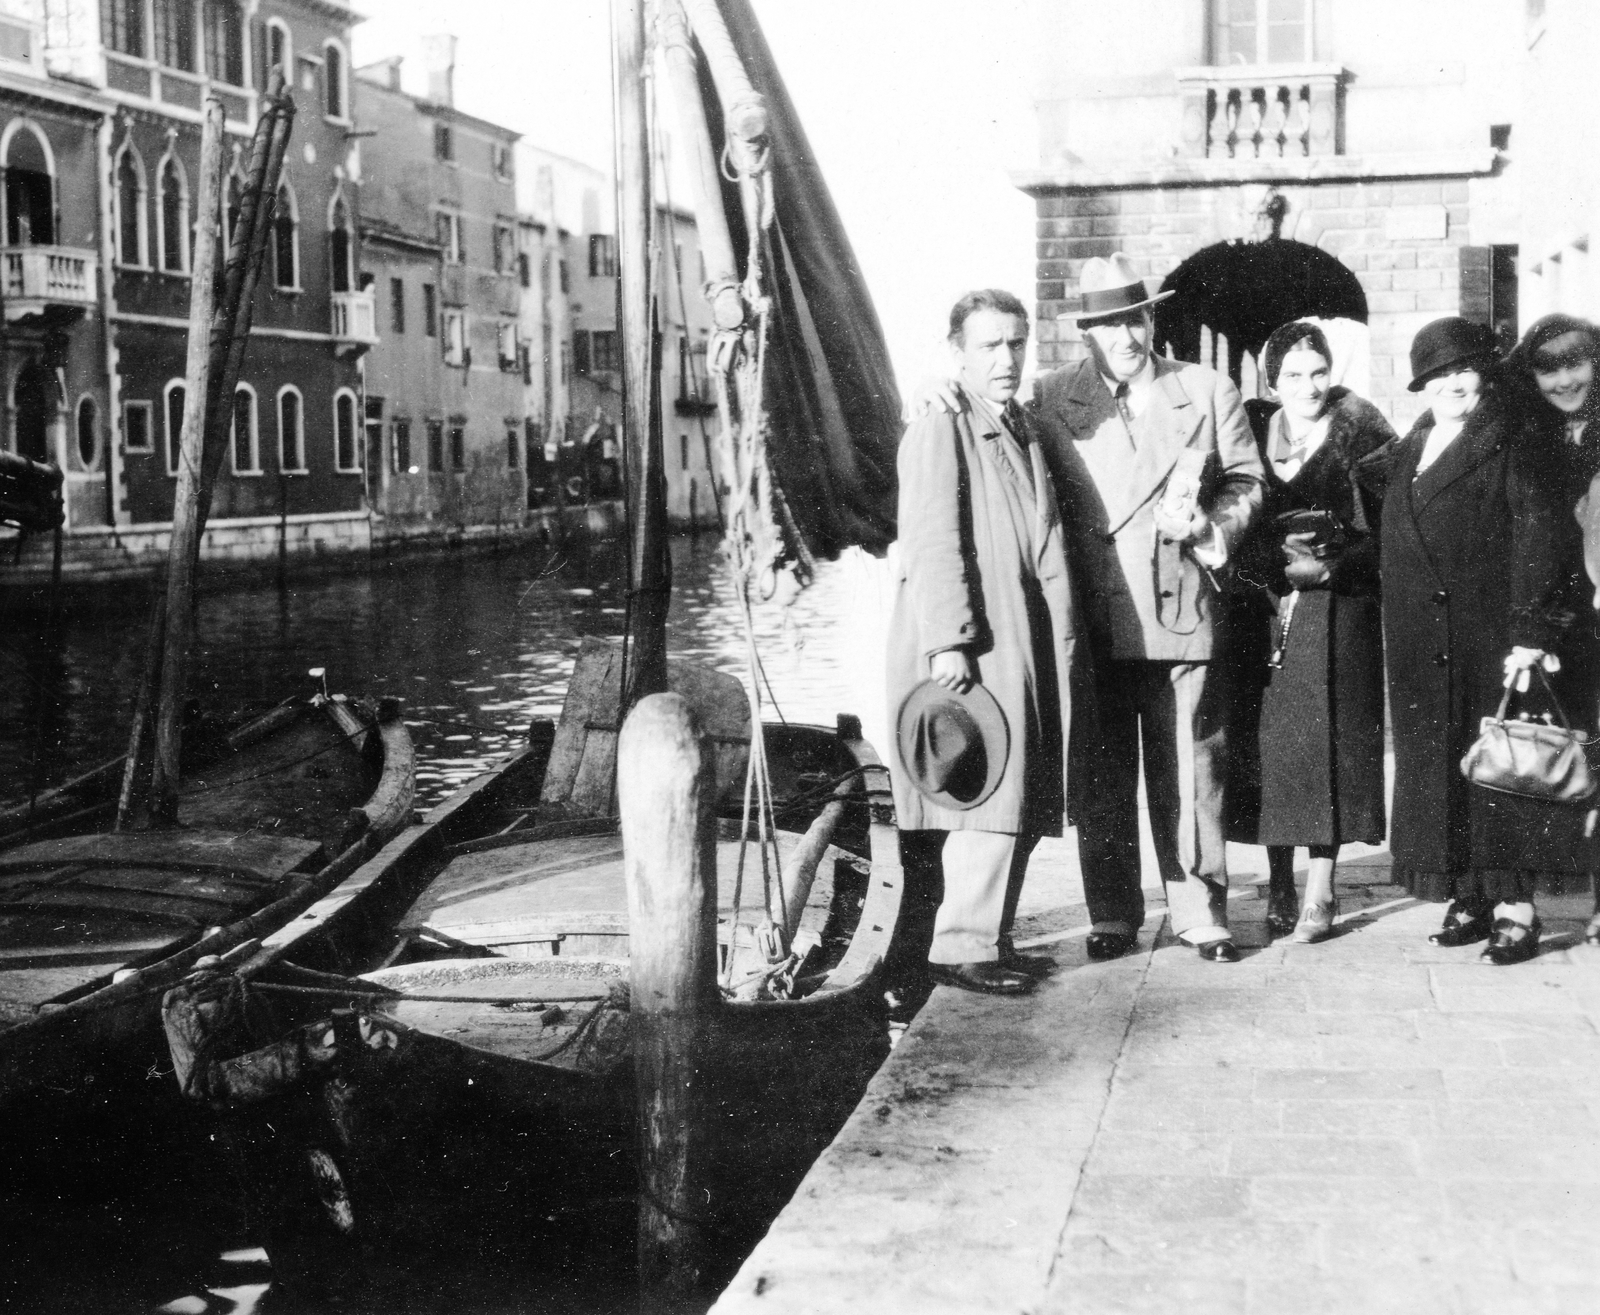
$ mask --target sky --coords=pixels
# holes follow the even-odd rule
[[[1031,99],[1035,73],[1028,16],[1031,0],[752,0],[869,283],[903,390],[944,367],[943,328],[950,305],[967,289],[989,286],[1009,288],[1031,305],[1034,274],[1034,203],[1010,183],[1007,171],[1036,165],[1037,151]],[[354,29],[354,60],[358,65],[400,54],[406,89],[425,91],[422,35],[448,31],[457,36],[456,103],[460,109],[515,129],[536,144],[610,170],[609,6],[604,0],[356,0],[356,9],[369,17]]]

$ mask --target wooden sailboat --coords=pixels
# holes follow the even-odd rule
[[[617,745],[626,713],[643,697],[671,689],[704,730],[721,831],[715,839],[718,997],[707,1016],[706,1125],[693,1131],[706,1198],[692,1222],[736,1247],[764,1221],[848,1114],[888,1047],[882,973],[897,928],[902,876],[885,770],[852,717],[831,728],[762,724],[755,694],[731,677],[666,658],[667,561],[648,256],[651,218],[642,0],[614,0],[631,576],[628,639],[621,649],[590,641],[580,655],[559,724],[534,726],[528,745],[409,828],[322,900],[241,960],[195,974],[163,1006],[174,1065],[185,1092],[214,1111],[243,1159],[261,1233],[280,1278],[310,1282],[334,1279],[395,1228],[438,1241],[477,1235],[448,1206],[483,1211],[486,1182],[497,1182],[492,1212],[532,1225],[575,1201],[634,1192],[634,1016],[629,999],[631,924],[616,810]],[[774,304],[755,287],[761,252],[771,256],[759,186],[743,241],[751,274],[737,296],[726,295],[738,252],[725,216],[702,228],[724,345],[723,421],[739,451],[729,466],[740,595],[748,602],[758,577],[807,567],[803,508],[783,507],[782,462],[762,451],[761,343],[777,330],[751,308]],[[865,445],[892,448],[899,420],[891,382],[869,409],[842,407],[831,375],[808,393],[862,426]],[[716,153],[708,135],[697,148],[701,176],[714,179]],[[742,120],[748,148],[762,135]]]
[[[292,700],[229,731],[186,721],[183,674],[192,642],[193,580],[215,435],[237,376],[293,107],[275,86],[261,117],[219,307],[212,304],[220,188],[222,106],[208,102],[202,141],[202,194],[196,247],[182,457],[166,592],[154,612],[147,667],[129,752],[29,801],[0,811],[0,1106],[39,1092],[82,1092],[97,1082],[143,1074],[161,1050],[160,998],[198,962],[239,954],[314,902],[410,820],[414,779],[412,744],[394,703],[371,709],[325,691]]]

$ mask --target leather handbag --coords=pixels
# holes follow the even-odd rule
[[[1574,731],[1542,668],[1534,667],[1549,696],[1560,725],[1530,719],[1525,712],[1515,720],[1506,720],[1513,685],[1507,684],[1495,716],[1481,718],[1479,735],[1461,760],[1461,771],[1468,781],[1483,788],[1553,803],[1585,804],[1594,798],[1598,784],[1585,755],[1590,739],[1584,732]]]

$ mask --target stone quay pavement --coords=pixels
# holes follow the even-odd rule
[[[1581,945],[1588,897],[1543,901],[1544,950],[1534,962],[1503,969],[1475,962],[1480,946],[1445,951],[1427,943],[1443,912],[1390,885],[1387,852],[1348,846],[1338,874],[1343,910],[1335,938],[1314,946],[1267,938],[1261,849],[1237,849],[1229,914],[1245,956],[1237,965],[1209,964],[1171,937],[1155,902],[1136,953],[1109,964],[1090,963],[1073,841],[1041,844],[1018,921],[1019,944],[1055,953],[1061,967],[1032,997],[1006,1000],[940,987],[906,1032],[846,1126],[712,1310],[716,1315],[1027,1314],[1451,1315],[1600,1312],[1600,951]]]

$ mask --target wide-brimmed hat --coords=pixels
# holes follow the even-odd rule
[[[1136,273],[1129,258],[1120,251],[1107,258],[1092,258],[1086,261],[1079,276],[1079,290],[1073,308],[1061,313],[1057,318],[1074,322],[1118,314],[1132,309],[1153,305],[1176,294],[1171,290],[1150,294],[1144,279]]]
[[[1410,348],[1410,361],[1413,378],[1408,385],[1409,391],[1418,392],[1430,379],[1455,370],[1490,364],[1499,356],[1493,332],[1486,327],[1459,317],[1446,317],[1429,323],[1416,333]]]
[[[895,722],[899,756],[913,786],[930,801],[942,807],[962,811],[977,807],[992,795],[1003,774],[1009,753],[1009,731],[1004,713],[990,691],[979,683],[959,694],[929,679],[915,686],[902,703]]]

